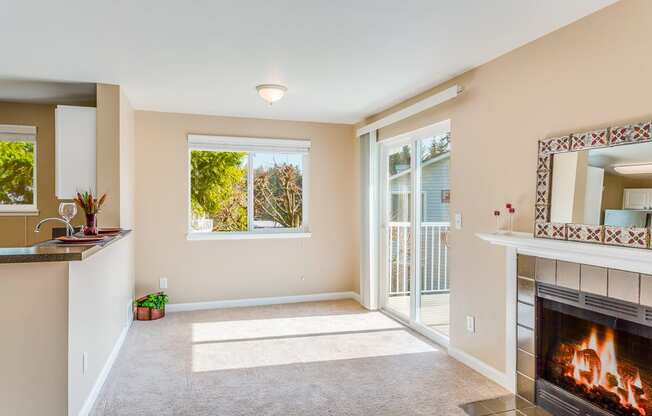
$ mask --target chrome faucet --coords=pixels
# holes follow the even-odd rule
[[[51,221],[58,221],[64,223],[66,226],[66,236],[72,236],[75,232],[75,231],[72,225],[67,221],[63,219],[59,218],[51,217],[53,218],[47,218],[40,221],[36,226],[34,232],[39,234],[41,226],[46,222]]]

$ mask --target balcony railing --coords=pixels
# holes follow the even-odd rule
[[[421,289],[421,294],[446,293],[450,291],[447,262],[447,238],[450,223],[446,222],[422,222],[421,227],[421,259],[420,263]],[[411,222],[389,222],[388,227],[389,236],[387,249],[388,254],[389,296],[395,296],[408,295],[410,291],[411,241]]]

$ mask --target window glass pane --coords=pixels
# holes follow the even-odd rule
[[[33,142],[7,141],[0,141],[0,205],[30,205],[34,204],[34,167],[35,163],[34,156],[35,145]]]
[[[391,196],[389,210],[389,221],[396,222],[411,222],[411,149],[409,145],[405,145],[388,155],[388,185]]]
[[[303,174],[304,170],[302,154],[262,153],[255,152],[253,156],[254,182],[254,216],[253,225],[254,229],[275,228],[300,228],[302,224],[303,192]]]
[[[191,226],[194,231],[247,231],[248,227],[247,222],[247,164],[248,156],[246,152],[225,152],[194,150],[191,153],[191,199],[192,219]]]
[[[402,173],[410,170],[411,166],[411,150],[409,145],[404,145],[398,151],[392,152],[389,156],[388,166],[390,178],[398,175]]]
[[[430,138],[424,139],[421,142],[422,155],[421,156],[422,162],[426,162],[443,155],[447,154],[450,150],[450,132],[445,134],[441,135]]]
[[[427,222],[449,222],[450,182],[449,176],[450,166],[450,132],[442,135],[426,138],[421,140],[421,178],[422,196],[425,203],[425,207],[422,216],[422,221]]]

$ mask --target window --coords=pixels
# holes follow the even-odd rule
[[[36,127],[30,126],[8,125],[0,125],[0,212],[12,213],[36,212]]]
[[[412,201],[411,192],[407,191],[391,191],[390,214],[390,221],[395,222],[410,222]],[[421,217],[422,219],[427,217],[427,194],[425,191],[420,194],[422,195],[421,202]]]
[[[308,225],[307,206],[308,163],[310,142],[306,140],[259,139],[189,135],[189,239],[212,238],[290,236],[307,236]]]

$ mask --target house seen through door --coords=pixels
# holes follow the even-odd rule
[[[381,304],[384,309],[407,321],[418,324],[424,331],[434,331],[441,336],[449,337],[449,301],[450,283],[448,269],[448,254],[447,239],[449,228],[450,183],[449,179],[450,161],[450,132],[447,122],[398,138],[381,141],[381,249]]]

